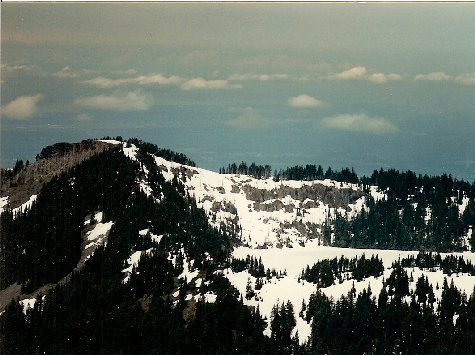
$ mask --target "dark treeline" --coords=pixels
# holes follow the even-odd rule
[[[4,288],[15,282],[22,284],[22,290],[27,293],[44,284],[56,282],[74,268],[79,260],[81,253],[82,232],[86,216],[96,211],[103,211],[105,221],[116,218],[122,205],[125,204],[133,186],[137,167],[118,150],[114,149],[103,152],[74,167],[69,171],[53,178],[44,185],[36,200],[30,208],[15,215],[10,211],[2,212],[0,222],[0,288]]]
[[[329,179],[356,184],[365,192],[367,209],[363,209],[358,215],[350,220],[345,215],[337,214],[336,218],[322,226],[323,241],[328,245],[343,247],[418,250],[430,250],[443,252],[468,250],[464,240],[469,230],[475,225],[475,184],[455,179],[450,175],[444,174],[440,176],[416,175],[413,171],[400,172],[394,169],[384,170],[375,170],[371,176],[359,178],[353,169],[346,168],[336,172],[329,168],[324,172],[321,166],[308,165],[296,166],[274,173],[274,179],[300,180]],[[227,169],[220,169],[221,173],[245,173],[259,177],[268,176],[260,173],[256,175],[250,173],[245,162],[238,165],[230,164]],[[375,200],[370,192],[370,186],[375,186],[386,195],[384,199]],[[467,242],[475,249],[475,233]],[[462,204],[466,204],[463,213],[459,213],[459,209]]]
[[[259,312],[243,305],[238,293],[224,277],[213,272],[229,259],[232,237],[223,226],[220,230],[210,226],[203,210],[197,208],[194,200],[185,193],[184,187],[176,179],[167,183],[157,168],[143,157],[139,158],[147,166],[153,194],[148,196],[138,190],[130,191],[125,202],[110,200],[116,206],[114,222],[109,234],[107,245],[98,247],[81,270],[74,272],[64,283],[58,284],[43,296],[38,294],[35,306],[24,314],[18,300],[13,300],[0,317],[0,354],[38,354],[42,353],[65,354],[110,354],[125,353],[129,354],[160,353],[168,354],[185,353],[190,354],[215,353],[276,353],[274,342],[262,334],[266,325]],[[205,281],[197,293],[214,292],[217,297],[213,304],[199,299],[197,303],[185,300],[186,293],[194,288],[194,283],[176,279],[183,271],[183,264],[177,255],[175,267],[168,256],[182,252],[190,259],[203,275]],[[128,282],[123,282],[125,275],[122,270],[127,267],[126,260],[134,251],[149,250],[143,253]],[[139,237],[138,231],[150,227],[150,232],[164,236],[158,245],[147,236]],[[136,167],[130,160],[120,153],[119,161]],[[177,297],[171,296],[176,288],[180,291]],[[154,196],[162,196],[158,204]],[[92,210],[104,207],[93,205]],[[81,225],[84,220],[81,216],[78,221]],[[108,192],[117,194],[117,189]],[[71,264],[65,271],[73,269]],[[51,221],[52,214],[46,219]]]
[[[17,160],[15,163],[14,167],[12,169],[2,168],[0,169],[1,183],[3,184],[6,182],[12,181],[14,176],[18,174],[24,167],[29,166],[29,160],[27,160],[25,164],[22,160]]]
[[[274,277],[279,278],[286,275],[286,271],[281,271],[277,272],[273,267],[273,269],[265,268],[261,258],[257,259],[258,258],[247,255],[245,259],[241,259],[232,257],[229,266],[233,272],[241,272],[247,270],[252,277],[258,278],[257,283],[259,280],[259,278],[265,278],[269,280]]]
[[[301,278],[309,282],[315,283],[318,287],[323,288],[331,286],[337,279],[340,283],[347,279],[355,279],[359,281],[371,276],[377,277],[383,274],[384,268],[382,260],[377,257],[373,256],[368,260],[364,254],[359,258],[357,257],[350,259],[343,257],[331,259],[325,259],[316,263],[311,267],[307,265],[306,269],[302,271]]]
[[[287,275],[286,271],[282,272],[282,271],[277,272],[275,269],[270,270],[269,268],[265,269],[264,265],[261,258],[257,259],[258,258],[248,255],[247,255],[245,259],[241,259],[232,257],[229,263],[229,266],[233,272],[238,273],[247,270],[250,275],[256,278],[254,287],[253,288],[251,280],[249,277],[246,286],[246,294],[245,296],[248,300],[254,297],[259,300],[255,291],[262,289],[263,285],[274,277],[280,278]]]
[[[408,282],[409,278],[406,271],[398,265],[384,284],[377,301],[370,288],[363,290],[357,297],[355,287],[345,296],[336,301],[330,300],[320,290],[311,296],[308,305],[303,304],[302,311],[307,321],[311,323],[312,329],[310,341],[303,353],[316,354],[475,354],[475,291],[469,298],[454,286],[453,282],[449,285],[445,279],[442,288],[442,297],[437,303],[432,288],[424,274],[417,281],[415,290],[410,292]]]
[[[475,276],[475,267],[470,260],[466,261],[462,256],[448,255],[443,259],[439,253],[431,253],[419,252],[416,257],[412,256],[407,257],[400,260],[395,263],[407,268],[412,267],[417,267],[423,269],[433,269],[438,268],[442,269],[443,273],[450,275],[453,273],[468,273]]]
[[[437,197],[432,196],[428,198],[422,194],[417,193],[409,199],[403,199],[389,198],[376,201],[370,196],[365,199],[368,210],[364,209],[350,220],[346,216],[338,214],[333,222],[323,226],[324,234],[324,240],[328,243],[332,242],[334,246],[345,247],[414,250],[430,250],[442,252],[466,250],[466,245],[462,245],[470,228],[475,225],[475,200],[470,201],[462,214],[459,213],[459,206],[444,195]],[[475,244],[475,239],[473,235],[469,242],[473,248]],[[329,237],[333,234],[334,239]]]
[[[266,273],[264,265],[261,258],[258,259],[254,257],[247,255],[246,259],[231,258],[230,267],[233,272],[240,272],[248,269],[249,274],[256,278],[261,277],[265,277]],[[271,271],[268,271],[269,276]]]
[[[258,165],[254,162],[248,166],[246,162],[243,161],[238,165],[235,163],[228,164],[228,167],[226,168],[223,167],[219,169],[219,174],[240,174],[249,175],[254,177],[258,179],[268,179],[271,175],[271,165]]]
[[[417,175],[411,171],[400,172],[395,169],[381,170],[374,170],[370,177],[365,176],[359,177],[353,168],[344,168],[339,171],[335,171],[329,166],[325,172],[321,165],[308,165],[302,166],[298,165],[274,172],[274,179],[293,180],[312,180],[331,179],[340,182],[359,184],[366,189],[371,185],[376,186],[382,191],[384,191],[391,197],[402,199],[421,193],[429,197],[439,197],[441,194],[447,198],[454,197],[458,203],[461,203],[461,199],[465,196],[471,199],[475,198],[475,183],[470,183],[463,180],[454,179],[451,175],[444,174],[440,176]]]
[[[283,170],[281,169],[279,172],[275,171],[274,174],[274,180],[278,181],[282,179],[283,180],[317,180],[330,179],[335,180],[341,182],[356,183],[360,182],[359,181],[358,177],[353,168],[345,168],[340,171],[333,171],[331,167],[328,167],[325,173],[321,165],[308,165],[302,166],[296,165],[298,166],[289,167]]]

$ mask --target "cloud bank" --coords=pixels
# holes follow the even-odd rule
[[[289,79],[289,75],[285,74],[255,74],[245,73],[243,74],[232,74],[228,79],[228,80],[233,81],[248,81],[253,80],[260,81],[281,80]]]
[[[38,103],[44,96],[40,94],[30,96],[21,96],[13,100],[9,103],[3,107],[1,111],[3,116],[13,119],[24,120],[30,119],[38,113]]]
[[[305,94],[303,94],[298,96],[290,98],[288,101],[288,104],[293,107],[300,108],[314,108],[319,107],[323,105],[323,104],[324,103],[317,99]]]
[[[375,74],[371,74],[368,78],[369,81],[376,83],[384,83],[388,81],[395,81],[402,80],[403,76],[399,74],[391,73],[392,74],[377,73],[373,73]]]
[[[345,71],[327,76],[326,79],[331,80],[367,80],[371,82],[379,84],[388,82],[389,81],[395,81],[402,80],[403,76],[399,74],[393,73],[388,74],[382,73],[374,73],[370,74],[367,69],[363,66],[357,66]]]
[[[376,134],[380,134],[389,133],[397,130],[396,126],[395,126],[385,118],[377,117],[370,117],[365,114],[343,114],[335,116],[323,118],[321,121],[322,126],[330,129],[359,132],[366,132]]]
[[[455,81],[462,84],[471,85],[475,85],[475,72],[473,73],[464,74],[458,75],[455,79]]]
[[[443,72],[431,72],[433,73],[425,74],[420,74],[415,76],[415,80],[418,81],[424,81],[422,80],[429,81],[442,81],[451,79],[451,76],[446,74]]]
[[[334,74],[328,76],[328,79],[333,80],[360,80],[365,78],[367,74],[367,70],[366,68],[362,66],[357,66],[359,67],[354,67],[348,70],[344,71],[340,73]]]
[[[90,109],[94,109],[106,111],[145,111],[149,109],[153,103],[153,98],[149,95],[144,94],[139,91],[135,91],[124,94],[116,94],[107,96],[105,95],[100,95],[91,97],[79,98],[75,100],[75,104],[78,106]]]
[[[242,85],[238,84],[229,84],[228,80],[206,80],[202,78],[195,78],[182,83],[182,90],[203,89],[214,89],[237,88],[242,88]]]
[[[154,74],[150,75],[144,75],[138,76],[134,78],[116,79],[111,79],[100,76],[95,78],[83,81],[81,83],[99,88],[115,88],[127,84],[152,85],[176,85],[182,82],[184,80],[177,76],[173,75],[169,77],[166,77],[160,74]]]

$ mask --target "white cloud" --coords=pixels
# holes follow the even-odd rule
[[[469,85],[475,85],[475,71],[474,73],[462,74],[458,75],[455,79],[456,82]]]
[[[135,91],[125,94],[116,94],[107,96],[105,95],[101,95],[90,97],[76,99],[75,104],[79,106],[91,109],[110,111],[145,111],[149,109],[153,102],[153,98],[149,95],[144,94],[139,91]]]
[[[344,71],[340,73],[330,75],[326,78],[333,80],[352,80],[365,79],[367,74],[367,70],[366,68],[362,66],[357,66],[359,67],[354,67],[348,70]]]
[[[141,75],[134,78],[116,79],[111,79],[100,76],[89,80],[82,81],[83,84],[94,86],[98,88],[114,88],[126,84],[152,85],[176,85],[183,81],[183,79],[177,76],[173,75],[169,77],[166,77],[160,74],[153,74],[149,75]]]
[[[249,107],[245,109],[243,113],[239,117],[223,122],[227,125],[235,128],[244,129],[261,129],[268,128],[272,126],[274,122],[271,120],[262,116],[255,110]]]
[[[246,81],[253,80],[260,81],[281,80],[289,79],[289,75],[285,74],[255,74],[245,73],[243,74],[232,74],[228,79],[228,80],[233,81]]]
[[[31,65],[15,65],[1,64],[0,67],[1,71],[4,72],[24,71],[30,71],[34,69],[38,69],[35,65],[29,66]]]
[[[303,94],[289,99],[288,102],[290,106],[300,108],[306,108],[319,107],[323,105],[323,104],[324,103],[319,100],[308,95]]]
[[[61,70],[52,74],[54,76],[60,78],[77,78],[79,75],[71,70],[69,66],[66,66]]]
[[[365,114],[344,114],[331,117],[322,118],[321,123],[324,127],[337,130],[341,130],[361,132],[367,132],[375,134],[380,134],[392,132],[398,129],[393,124],[386,119],[381,117],[369,117]]]
[[[1,111],[3,116],[13,119],[24,120],[34,117],[38,112],[38,103],[44,96],[40,94],[30,96],[21,96],[13,100],[9,103],[3,107]]]
[[[402,80],[403,76],[399,74],[393,73],[389,74],[379,73],[372,73],[368,78],[369,81],[376,83],[384,83],[388,81],[395,81]]]
[[[415,80],[417,81],[421,80],[436,81],[442,81],[451,79],[451,76],[446,74],[443,72],[431,72],[433,73],[425,74],[420,74],[415,76]]]
[[[361,66],[357,66],[345,71],[327,76],[326,78],[330,80],[367,80],[377,84],[384,83],[391,81],[396,81],[401,80],[404,78],[401,74],[393,73],[387,74],[379,72],[370,74],[365,67]]]
[[[373,73],[375,74],[371,74],[368,79],[373,82],[378,83],[383,83],[387,82],[388,79],[384,73]]]
[[[183,83],[181,88],[185,90],[198,89],[214,89],[235,88],[242,88],[242,85],[238,84],[229,84],[228,80],[206,80],[202,78],[194,78]]]
[[[151,85],[155,84],[164,85],[174,85],[178,84],[183,81],[183,79],[177,76],[173,75],[169,77],[168,78],[160,74],[152,74],[154,75],[144,76],[139,76],[135,78],[132,82],[136,82],[140,84],[141,85]]]

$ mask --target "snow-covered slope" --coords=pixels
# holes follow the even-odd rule
[[[227,263],[219,264],[213,272],[224,276],[238,290],[247,306],[258,307],[262,315],[270,321],[273,305],[289,301],[293,304],[296,320],[293,336],[298,334],[301,343],[305,342],[311,334],[311,326],[300,313],[302,303],[309,304],[310,296],[318,290],[317,285],[300,278],[305,268],[325,259],[345,257],[350,259],[364,255],[368,258],[377,254],[384,264],[384,273],[377,277],[368,277],[359,281],[346,278],[320,290],[335,301],[355,287],[356,293],[371,287],[373,297],[378,295],[392,271],[391,265],[400,259],[418,254],[412,251],[339,248],[324,245],[323,229],[339,215],[351,219],[364,209],[368,210],[367,202],[370,195],[375,201],[387,199],[387,195],[375,186],[366,187],[329,180],[301,181],[277,181],[236,174],[220,174],[207,170],[174,162],[155,156],[146,164],[140,160],[143,156],[136,145],[112,140],[102,140],[106,144],[121,145],[124,156],[139,163],[141,172],[136,175],[134,194],[140,190],[159,204],[164,200],[165,196],[152,181],[150,171],[154,163],[167,181],[178,179],[190,196],[194,197],[198,206],[204,209],[210,224],[218,228],[223,224],[235,232],[238,240],[231,254],[235,259],[245,259],[249,256],[261,261],[265,268],[275,271],[272,276],[256,278],[247,267],[242,271],[234,271]],[[178,271],[175,275],[176,282],[170,294],[176,305],[180,294],[187,301],[203,300],[214,303],[219,295],[207,287],[213,282],[202,266],[201,270],[181,243],[166,250],[168,259]],[[424,275],[433,286],[436,299],[441,300],[444,278],[469,296],[475,287],[475,277],[465,273],[446,275],[438,268],[424,269],[413,267],[405,269],[411,276],[409,288],[414,291],[418,277]],[[84,220],[83,230],[82,257],[77,269],[86,262],[100,245],[107,243],[109,230],[120,221],[103,220],[103,212],[96,211]],[[161,242],[169,237],[165,234],[155,235],[155,226],[150,221],[136,233],[138,239],[149,238],[153,243],[142,248],[130,250],[121,269],[123,285],[131,284],[141,257],[153,256]],[[35,295],[25,295],[21,301],[24,311],[35,304]],[[37,195],[33,195],[12,212],[27,210],[35,200]],[[475,265],[475,253],[466,252],[456,254]],[[460,215],[468,207],[469,199],[463,196],[458,208]],[[0,212],[9,204],[9,197],[0,197]],[[432,211],[427,207],[425,217],[426,224],[430,219]],[[205,252],[205,260],[213,263],[212,257]],[[269,321],[265,333],[271,335]],[[248,297],[249,286],[254,293]],[[466,238],[471,237],[471,227]]]
[[[363,209],[367,209],[366,196],[360,186],[328,180],[304,181],[275,181],[271,179],[257,179],[246,175],[222,174],[165,160],[160,157],[153,157],[166,180],[171,181],[176,177],[183,183],[188,193],[196,199],[197,205],[206,211],[210,223],[218,228],[222,224],[238,226],[238,236],[241,240],[241,246],[234,248],[233,257],[243,259],[249,255],[261,259],[266,268],[275,269],[280,276],[265,280],[261,290],[255,290],[255,296],[249,299],[245,298],[248,282],[254,289],[257,279],[247,271],[233,272],[230,268],[218,271],[226,277],[243,296],[244,303],[259,308],[263,316],[270,320],[272,308],[276,303],[291,301],[294,307],[297,323],[293,333],[298,333],[301,342],[307,341],[312,328],[299,314],[302,302],[308,303],[311,294],[317,291],[317,286],[300,279],[301,272],[307,266],[322,260],[343,256],[353,258],[364,254],[368,257],[377,254],[384,264],[385,272],[379,277],[370,277],[361,281],[347,280],[323,289],[324,293],[335,300],[348,293],[354,284],[357,293],[370,286],[375,296],[382,290],[384,280],[390,276],[392,262],[418,253],[409,251],[338,248],[323,245],[322,226],[338,213],[350,219]],[[431,271],[410,268],[407,272],[413,275],[410,288],[414,290],[417,278],[424,273],[435,288],[442,285],[445,276],[440,269]],[[475,277],[465,274],[448,276],[449,283],[453,280],[456,286],[470,295],[475,285]],[[199,287],[202,281],[192,261],[183,268],[188,281]],[[151,189],[147,181],[148,171],[143,166],[145,178],[136,182],[147,195],[151,195]],[[133,160],[137,160],[137,147],[133,145],[128,146],[124,143],[124,154]],[[368,191],[375,201],[388,198],[384,192],[378,191],[377,187],[371,186]],[[140,255],[136,252],[130,256],[129,270]],[[475,253],[462,253],[465,259],[475,262]],[[214,302],[216,296],[207,293],[201,296],[209,302]],[[435,295],[438,300],[441,296],[441,289],[437,288]],[[270,335],[270,322],[265,332]],[[200,297],[188,294],[187,299]],[[460,208],[462,214],[467,201]],[[122,144],[116,141],[106,141],[115,144]]]
[[[228,224],[236,223],[240,228],[241,241],[246,245],[255,248],[303,245],[310,240],[317,239],[321,233],[320,225],[328,219],[334,218],[336,213],[350,217],[358,213],[364,206],[365,197],[357,185],[337,182],[329,180],[313,181],[282,181],[276,182],[272,179],[257,179],[246,175],[228,174],[220,174],[199,168],[186,166],[157,157],[154,159],[167,180],[172,180],[175,175],[181,180],[190,194],[195,197],[197,204],[207,212],[211,224],[218,227],[222,223]],[[374,192],[378,199],[384,197]]]

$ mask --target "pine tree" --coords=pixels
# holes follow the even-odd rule
[[[252,284],[250,278],[248,278],[246,286],[246,296],[245,296],[247,300],[248,300],[252,299],[255,295],[255,292],[252,286]]]

